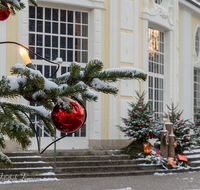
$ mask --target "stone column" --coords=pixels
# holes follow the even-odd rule
[[[175,149],[174,145],[175,141],[175,135],[173,133],[173,126],[171,129],[171,132],[169,136],[169,155],[168,153],[169,157],[170,157],[174,159],[175,155]]]
[[[167,158],[168,156],[168,145],[164,145],[166,146],[162,145],[162,141],[164,134],[165,136],[167,132],[166,127],[164,122],[163,130],[161,130],[160,143],[160,149],[161,155],[163,158]]]

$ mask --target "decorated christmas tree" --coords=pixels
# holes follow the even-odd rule
[[[175,106],[174,103],[172,103],[170,108],[167,104],[167,107],[169,111],[169,113],[164,113],[164,118],[168,118],[168,114],[170,120],[173,124],[173,128],[175,137],[175,139],[177,146],[175,150],[177,150],[175,151],[181,153],[185,150],[189,150],[194,146],[197,144],[197,134],[198,128],[192,123],[191,119],[185,119],[181,118],[183,111],[178,110],[178,105]],[[157,131],[158,131],[162,130],[163,124],[162,124],[158,126]],[[158,133],[154,135],[158,138],[160,138],[160,134]]]
[[[146,93],[144,91],[140,94],[137,90],[136,92],[136,100],[135,104],[134,102],[129,103],[130,109],[128,109],[128,117],[126,118],[122,118],[122,120],[125,125],[126,126],[118,126],[123,133],[128,137],[131,139],[135,139],[124,149],[126,150],[134,157],[134,155],[132,154],[141,153],[142,150],[143,152],[142,143],[147,141],[151,138],[154,138],[156,121],[154,118],[154,111],[150,109],[150,105],[149,107],[150,102],[145,103],[144,98]]]

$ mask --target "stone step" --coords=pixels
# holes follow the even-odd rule
[[[89,161],[91,162],[85,161],[78,161],[80,162],[75,161],[71,161],[67,162],[56,161],[56,166],[59,167],[71,167],[94,166],[106,166],[104,167],[111,165],[132,165],[141,164],[144,162],[141,160],[121,160],[115,161],[109,160],[107,161]],[[47,162],[39,161],[37,162],[13,162],[13,168],[17,168],[36,167],[41,167],[46,166],[44,167],[52,166],[52,167],[54,166],[54,162]]]
[[[31,151],[18,151],[14,152],[2,152],[9,157],[13,157],[20,156],[18,157],[30,156],[34,156],[38,155],[37,152]]]
[[[100,160],[126,160],[130,159],[130,156],[128,155],[102,155],[94,156],[96,155],[92,155],[90,156],[56,156],[56,160],[59,161],[83,161]],[[14,162],[32,161],[40,161],[49,162],[54,161],[54,157],[52,156],[41,156],[43,157],[37,156],[25,156],[23,157],[17,156],[15,157],[10,157],[11,161]]]
[[[118,165],[114,166],[95,166],[75,167],[56,167],[57,173],[91,173],[108,172],[119,172],[126,171],[126,172],[130,171],[134,171],[149,170],[162,169],[162,166],[156,165]]]

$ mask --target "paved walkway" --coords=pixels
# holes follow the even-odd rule
[[[152,175],[140,176],[118,177],[96,178],[86,178],[66,179],[57,181],[37,182],[13,184],[0,185],[0,190],[200,190],[200,172],[196,172],[192,173],[188,173],[168,175]]]

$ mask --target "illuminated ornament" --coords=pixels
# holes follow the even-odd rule
[[[5,20],[9,17],[10,13],[10,9],[8,5],[5,3],[3,3],[1,4],[7,7],[7,10],[4,10],[0,9],[0,21],[4,21]]]
[[[149,134],[146,134],[147,137],[149,137]]]
[[[141,104],[141,102],[138,102],[138,104]]]
[[[133,117],[133,114],[130,114],[131,117]]]
[[[148,119],[147,122],[150,122],[150,119]]]
[[[141,126],[140,122],[139,124],[138,122],[138,126]]]
[[[178,125],[178,127],[181,127],[181,125]]]
[[[64,100],[69,102],[71,107],[72,107],[72,111],[71,112],[63,111],[60,108],[58,104],[56,104],[52,111],[51,116],[52,122],[55,128],[62,132],[67,133],[71,133],[79,129],[82,125],[85,117],[83,108],[78,104],[79,103],[68,98],[63,98]]]
[[[140,108],[141,111],[143,111],[143,108]]]
[[[177,118],[177,120],[180,120],[180,118]]]

